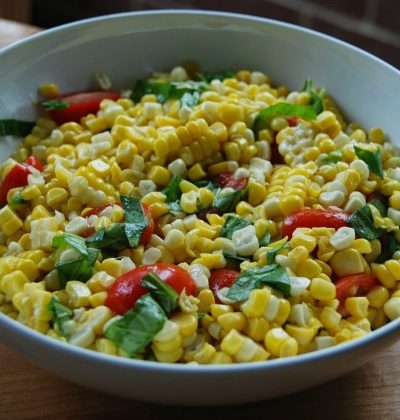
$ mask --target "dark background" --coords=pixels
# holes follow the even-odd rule
[[[296,24],[322,32],[352,43],[382,58],[400,69],[400,0],[112,0],[70,0],[66,1],[58,0],[0,0],[0,16],[27,22],[40,27],[47,28],[80,19],[112,13],[135,10],[152,10],[170,8],[203,9],[236,12],[266,17]]]

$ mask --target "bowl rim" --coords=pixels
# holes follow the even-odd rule
[[[311,363],[317,360],[332,359],[340,355],[377,342],[381,339],[394,333],[400,327],[400,319],[396,319],[364,336],[357,339],[327,348],[286,358],[268,360],[260,362],[250,362],[235,364],[217,365],[170,364],[151,361],[146,361],[105,354],[84,348],[79,347],[55,339],[28,327],[0,312],[0,326],[5,325],[8,329],[16,331],[19,335],[62,353],[69,353],[74,356],[90,361],[104,363],[129,369],[139,369],[180,374],[190,374],[194,373],[202,375],[215,374],[219,372],[227,373],[272,370],[304,363]],[[350,50],[371,60],[400,76],[400,70],[385,61],[366,51],[349,43],[314,30],[289,23],[266,18],[237,13],[203,10],[177,9],[167,9],[151,11],[137,11],[104,15],[72,22],[39,32],[0,49],[0,57],[21,46],[41,38],[50,36],[54,33],[66,32],[95,24],[101,21],[164,15],[192,15],[208,18],[225,18],[232,20],[269,25],[297,32],[305,33],[310,36],[322,38],[329,42]],[[7,341],[0,338],[0,343],[7,345]]]

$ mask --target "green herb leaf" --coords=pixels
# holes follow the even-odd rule
[[[200,181],[194,182],[195,185],[200,188],[206,188],[210,190],[215,193],[220,188],[219,184],[213,181],[209,180],[202,180]]]
[[[247,258],[229,254],[225,253],[223,253],[224,257],[226,261],[226,267],[224,268],[228,268],[238,270],[240,269],[240,264],[245,261],[249,261],[250,259],[251,258]]]
[[[148,225],[148,218],[144,215],[142,206],[139,198],[135,197],[124,196],[120,196],[121,202],[124,212],[126,222],[124,226],[126,237],[131,247],[136,248],[139,244],[141,236],[144,230]]]
[[[302,118],[306,120],[314,120],[317,116],[314,107],[311,105],[297,105],[281,102],[267,107],[260,111],[257,115],[254,121],[253,129],[256,133],[262,129],[269,127],[270,124],[273,118],[281,116],[297,116]]]
[[[88,255],[78,259],[61,263],[56,264],[56,268],[60,284],[60,288],[64,289],[68,281],[74,280],[82,282],[85,282],[90,279],[93,274],[93,268],[99,252],[97,249],[92,248],[88,248],[87,251]]]
[[[177,201],[169,203],[169,212],[174,215],[177,216],[181,215],[182,214],[182,210],[180,206],[180,200],[177,200]]]
[[[278,253],[283,249],[289,249],[290,247],[290,245],[287,241],[285,244],[281,246],[268,251],[267,254],[267,264],[271,264],[275,263],[275,260]]]
[[[343,156],[342,152],[335,151],[328,154],[322,161],[322,163],[327,164],[331,164],[336,163],[342,161],[343,157]]]
[[[383,202],[383,201],[376,198],[372,200],[367,203],[377,208],[380,213],[383,216],[381,217],[386,217],[387,215],[388,207],[388,203]]]
[[[310,104],[314,109],[317,115],[321,113],[324,109],[324,107],[323,98],[325,94],[325,90],[321,89],[318,93],[314,90],[312,86],[313,84],[311,80],[312,79],[307,79],[303,87],[302,91],[307,92],[311,99]]]
[[[208,88],[208,84],[204,82],[189,81],[185,82],[156,82],[152,81],[138,80],[131,95],[131,99],[135,102],[139,102],[143,95],[148,94],[153,94],[157,96],[157,100],[161,103],[163,103],[167,100],[172,99],[180,99],[187,93],[192,94],[196,93],[199,94]],[[191,98],[191,102],[193,103],[195,96]]]
[[[65,232],[61,235],[55,236],[52,242],[52,247],[57,249],[57,248],[70,246],[79,252],[83,256],[88,256],[88,250],[86,246],[85,239],[77,235],[70,233]]]
[[[52,298],[48,306],[49,310],[53,313],[53,323],[57,325],[60,332],[62,336],[68,339],[69,335],[65,330],[64,326],[66,322],[72,319],[74,314],[72,310],[66,306],[60,303],[56,298],[52,297]]]
[[[144,348],[151,342],[153,338],[162,328],[167,318],[166,314],[157,302],[152,298],[150,294],[146,294],[137,301],[133,310],[127,311],[122,318],[109,325],[105,332],[105,337],[113,341],[119,347],[126,352],[132,357],[136,355],[138,351]]]
[[[58,99],[52,99],[54,100],[50,100],[42,101],[41,104],[44,108],[46,111],[59,110],[65,109],[69,107],[71,105],[66,101],[65,101]]]
[[[286,296],[290,296],[290,281],[286,269],[276,264],[275,264],[262,267],[252,268],[245,271],[239,275],[235,282],[230,288],[227,294],[227,298],[237,301],[244,301],[248,299],[252,290],[259,288],[265,285],[267,285],[281,292]]]
[[[86,245],[99,249],[103,251],[109,255],[115,254],[124,249],[129,248],[129,242],[126,235],[125,228],[124,224],[119,223],[115,223],[108,229],[102,229],[96,232],[87,238],[86,239]]]
[[[355,146],[354,147],[355,152],[358,158],[364,161],[368,166],[370,171],[375,174],[382,178],[384,176],[383,172],[383,168],[382,159],[380,148],[377,148],[374,152]]]
[[[380,255],[378,257],[375,262],[381,264],[392,258],[395,252],[400,250],[400,243],[398,243],[395,239],[393,235],[388,235],[387,237],[381,238],[381,247],[382,251]]]
[[[0,121],[0,136],[17,136],[22,137],[28,135],[31,131],[35,125],[35,122],[31,122],[14,119],[4,119]]]
[[[261,247],[267,246],[270,242],[271,238],[271,234],[267,231],[259,241],[260,248]]]
[[[238,203],[246,196],[247,192],[247,188],[240,190],[234,190],[229,188],[224,188],[222,189],[218,189],[215,195],[213,205],[212,207],[225,213],[228,212],[233,211]]]
[[[166,202],[169,203],[175,202],[179,200],[182,194],[180,187],[180,182],[182,181],[182,177],[178,175],[174,175],[169,183],[167,187],[165,187],[162,191],[162,193],[166,195]]]
[[[374,228],[374,222],[371,210],[368,204],[362,206],[358,211],[354,213],[347,219],[347,223],[355,230],[357,236],[366,239],[370,241],[378,238],[382,236],[385,232],[385,230],[381,228]]]
[[[19,205],[22,205],[27,203],[27,201],[23,199],[21,193],[19,192],[18,191],[10,201],[8,204],[11,208],[12,207]]]
[[[232,236],[235,231],[242,229],[248,226],[253,224],[251,221],[240,217],[234,216],[229,215],[226,220],[220,232],[220,236],[225,238],[232,239]]]
[[[221,72],[209,73],[197,73],[197,75],[199,79],[209,83],[213,80],[221,80],[221,81],[228,78],[233,78],[235,77],[235,73],[231,71],[219,71]]]
[[[153,273],[148,273],[141,281],[141,285],[147,289],[150,293],[152,297],[156,300],[168,315],[178,307],[178,300],[179,296],[175,289],[174,289],[165,282],[161,280],[157,274]]]
[[[207,314],[207,312],[198,312],[197,315],[197,319],[200,320],[206,316]]]

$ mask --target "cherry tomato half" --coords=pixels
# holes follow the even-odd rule
[[[216,269],[211,271],[211,275],[209,279],[209,287],[212,291],[214,295],[216,303],[221,303],[221,302],[218,296],[218,291],[223,288],[227,287],[231,287],[236,280],[240,273],[237,271],[229,269],[223,269]]]
[[[71,121],[79,122],[81,118],[89,114],[95,114],[99,109],[100,104],[103,99],[117,100],[121,96],[119,92],[99,91],[94,91],[90,92],[82,92],[72,93],[60,96],[58,99],[69,104],[67,108],[61,109],[55,109],[48,112],[50,115],[58,125]]]
[[[287,117],[286,119],[290,127],[298,126],[297,125],[299,121],[299,118],[295,116],[291,117]]]
[[[232,188],[236,190],[244,189],[247,185],[248,179],[247,177],[238,178],[234,178],[232,173],[226,173],[218,175],[215,179],[215,181],[219,184],[221,188],[228,188],[228,187]]]
[[[26,160],[26,164],[33,167],[39,171],[42,172],[43,170],[43,166],[39,160],[38,158],[33,155],[30,155]]]
[[[105,304],[116,313],[121,314],[133,308],[134,304],[140,297],[149,292],[141,284],[142,277],[151,272],[155,273],[170,286],[180,294],[184,288],[187,295],[194,295],[197,291],[196,285],[188,272],[179,266],[167,263],[158,263],[156,264],[140,266],[120,276],[107,291],[108,295]]]
[[[306,227],[310,228],[317,227],[326,227],[338,229],[341,227],[346,226],[346,222],[350,215],[347,212],[328,209],[324,210],[304,209],[285,218],[283,222],[282,235],[285,236],[291,237],[295,229],[302,227]]]
[[[377,280],[373,276],[366,274],[363,273],[346,276],[341,278],[335,282],[336,290],[336,296],[340,303],[342,307],[348,297],[360,296],[364,296],[371,291],[373,287],[379,284]]]

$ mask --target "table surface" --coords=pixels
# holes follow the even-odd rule
[[[118,418],[134,417],[135,419],[164,418],[203,420],[205,416],[211,416],[219,419],[252,418],[264,417],[285,419],[289,418],[326,419],[330,418],[338,420],[351,419],[375,420],[380,417],[387,420],[400,418],[400,347],[399,343],[378,356],[375,360],[349,374],[331,382],[305,392],[271,401],[262,402],[239,406],[212,408],[189,408],[169,407],[117,398],[84,388],[63,380],[34,366],[10,349],[0,344],[0,419],[55,418],[108,418],[110,414]],[[39,28],[8,21],[0,18],[0,47],[37,32]]]

